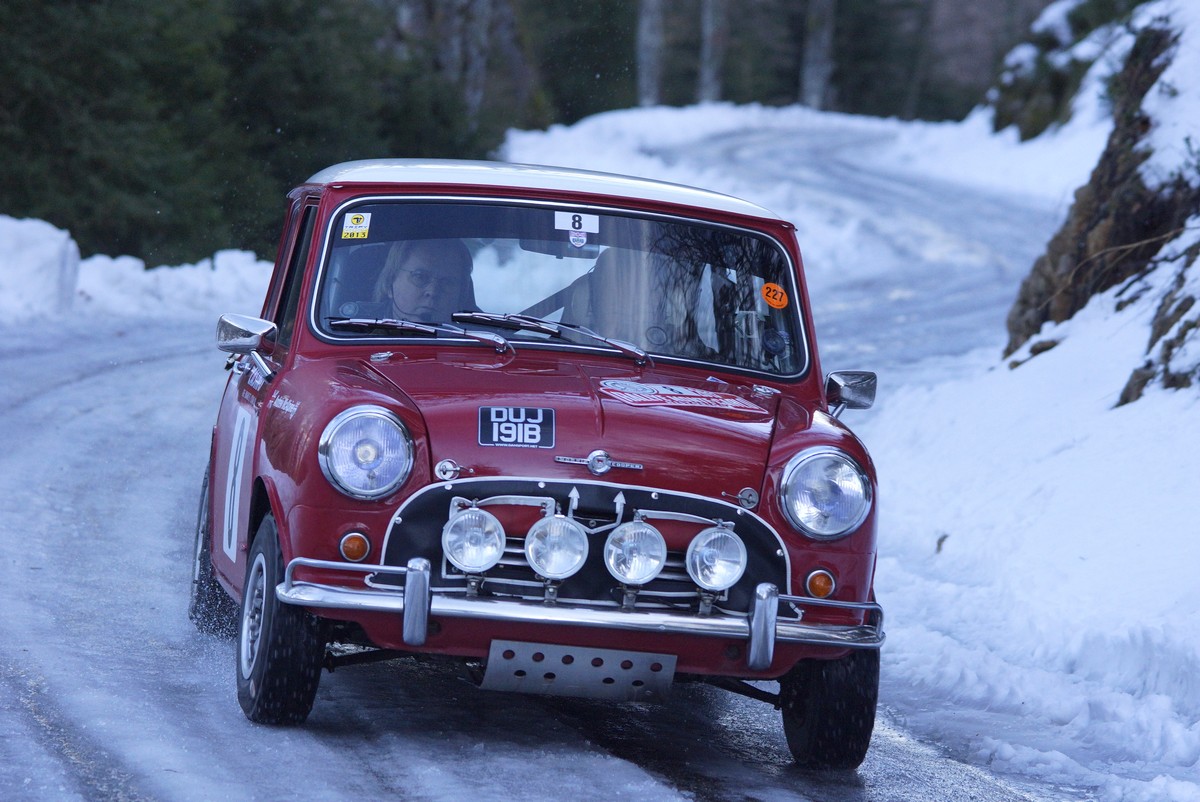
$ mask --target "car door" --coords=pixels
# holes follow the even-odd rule
[[[310,250],[317,207],[315,203],[299,200],[293,207],[289,216],[288,232],[282,245],[263,314],[278,326],[274,343],[260,352],[269,372],[265,372],[251,357],[239,357],[230,364],[231,372],[218,414],[211,470],[211,552],[216,571],[229,586],[240,591],[247,553],[253,533],[250,529],[251,504],[260,438],[260,411],[287,360],[298,319],[298,310],[305,268]]]

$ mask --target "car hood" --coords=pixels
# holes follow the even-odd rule
[[[466,475],[593,479],[599,475],[612,482],[734,498],[743,488],[760,489],[777,418],[778,394],[749,385],[724,384],[679,371],[649,369],[637,371],[554,360],[524,360],[500,366],[442,359],[371,364],[416,405],[425,420],[431,464],[452,459]],[[593,471],[587,463],[596,452],[605,452],[610,469],[605,472],[603,457],[592,457]]]

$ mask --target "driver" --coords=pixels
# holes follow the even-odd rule
[[[474,308],[470,283],[472,260],[469,249],[458,239],[439,240],[409,240],[398,242],[391,246],[375,286],[375,300],[391,304],[386,313],[397,318],[419,322],[449,322],[452,312]]]

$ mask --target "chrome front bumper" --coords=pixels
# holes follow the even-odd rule
[[[883,612],[879,604],[831,601],[780,594],[775,584],[759,583],[752,607],[747,617],[657,611],[584,608],[479,596],[471,597],[431,594],[430,587],[431,564],[424,558],[412,558],[405,567],[354,564],[298,558],[289,562],[283,582],[275,590],[280,601],[311,608],[328,608],[397,613],[403,616],[403,642],[412,647],[424,645],[430,616],[549,625],[562,625],[625,631],[747,640],[747,667],[754,672],[770,668],[777,642],[848,648],[878,649],[883,643]],[[299,567],[354,571],[366,574],[404,576],[404,590],[357,589],[293,580],[293,572]],[[802,623],[804,607],[817,607],[868,612],[871,622],[855,626]],[[779,618],[779,602],[787,603],[797,614],[797,618]]]

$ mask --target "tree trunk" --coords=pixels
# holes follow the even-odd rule
[[[725,0],[701,0],[701,48],[697,92],[697,101],[702,102],[715,102],[721,99],[721,74],[728,35],[727,30],[725,7]]]
[[[932,40],[932,24],[938,0],[926,0],[916,9],[917,19],[916,31],[914,37],[915,55],[905,93],[905,98],[901,112],[901,118],[907,120],[916,119],[930,64],[935,44]]]
[[[665,43],[664,34],[664,12],[662,0],[641,0],[640,4],[637,35],[637,74],[639,103],[642,107],[657,105],[660,101],[660,92],[662,73],[662,55]]]
[[[836,0],[808,0],[803,51],[800,100],[802,104],[817,109],[825,108],[828,99],[830,82],[833,69],[833,40],[836,4]]]

